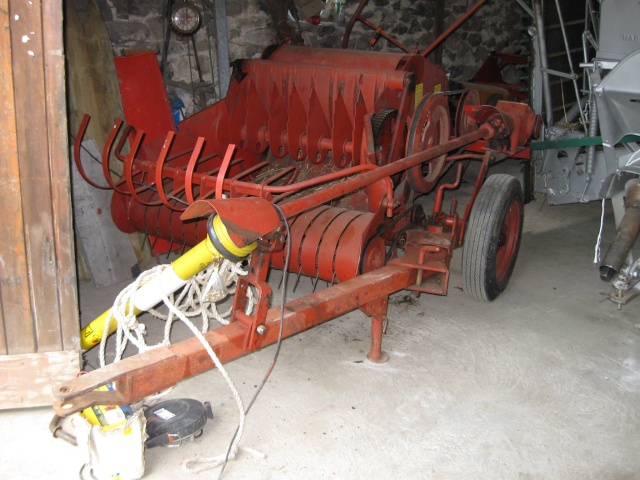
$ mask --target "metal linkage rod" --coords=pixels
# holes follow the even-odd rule
[[[303,197],[282,205],[282,209],[286,216],[290,217],[372,184],[385,178],[389,178],[396,174],[452,151],[470,144],[476,141],[491,135],[492,129],[488,125],[484,125],[477,130],[456,138],[427,150],[419,152],[376,169],[350,178],[326,189],[312,193]]]
[[[468,11],[459,18],[431,43],[427,48],[420,53],[423,57],[427,57],[431,53],[445,40],[461,25],[487,2],[487,0],[479,0],[476,4],[471,7]]]

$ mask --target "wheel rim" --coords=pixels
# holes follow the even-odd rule
[[[441,144],[449,140],[450,132],[450,124],[447,100],[441,95],[432,95],[424,100],[416,112],[411,125],[407,146],[407,155],[423,151]],[[445,164],[446,153],[426,163],[413,167],[408,171],[410,184],[415,190],[421,193],[427,193],[435,186]],[[428,168],[426,175],[422,168]]]
[[[495,270],[497,283],[502,284],[509,276],[510,271],[518,246],[518,242],[521,229],[521,219],[522,217],[521,206],[517,199],[513,199],[507,211],[503,222],[501,228],[496,255],[496,261]]]

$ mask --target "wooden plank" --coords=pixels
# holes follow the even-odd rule
[[[50,0],[43,2],[42,13],[47,20],[43,25],[46,109],[48,127],[49,165],[51,176],[55,249],[57,262],[57,285],[60,310],[59,325],[63,350],[80,350],[79,333],[80,324],[79,320],[75,266],[71,201],[69,159],[65,88],[65,68],[63,52],[63,31],[62,0]]]
[[[49,159],[43,51],[42,1],[34,0],[28,2],[12,1],[9,18],[12,50],[17,143],[20,162],[20,183],[23,206],[23,216],[32,311],[35,324],[36,351],[62,350],[62,342],[59,322],[60,314],[57,286],[57,263],[53,223],[51,174],[49,167]],[[9,354],[16,353],[9,348]]]
[[[0,224],[0,277],[0,297],[2,301],[2,329],[3,339],[0,352],[5,353],[13,352],[20,353],[33,352],[35,348],[31,306],[30,302],[22,210],[22,204],[14,100],[14,88],[12,72],[12,62],[13,54],[9,26],[10,22],[8,0],[0,0],[0,19],[2,26],[0,34],[0,176],[3,190],[0,196],[0,209],[3,213],[3,220]]]
[[[33,407],[37,406],[52,405],[54,401],[52,387],[58,384],[76,376],[80,368],[80,351],[66,351],[8,355],[0,356],[0,409]]]
[[[117,76],[115,70],[112,44],[105,25],[95,0],[88,0],[86,14],[81,22],[73,2],[65,2],[65,34],[68,64],[69,110],[69,123],[71,134],[76,134],[83,116],[87,113],[93,115],[85,139],[94,138],[102,149],[116,119],[123,117]]]
[[[0,59],[0,123],[0,157],[2,160],[0,163],[0,169],[10,161],[6,149],[12,147],[6,143],[16,139],[11,130],[6,129],[6,123],[13,122],[13,117],[6,118],[5,111],[13,109],[12,82],[8,84],[6,81],[7,77],[11,78],[10,47],[10,38],[8,30],[8,9],[5,0],[0,0],[0,43],[0,52],[2,52]],[[0,355],[7,353],[7,348],[5,332],[5,325],[4,314],[2,306],[2,290],[3,284],[0,283]],[[4,261],[0,263],[0,282],[4,279]],[[4,258],[4,251],[0,248],[0,258]],[[0,231],[0,235],[5,232]]]
[[[5,325],[3,309],[1,307],[2,303],[1,298],[1,294],[0,297],[0,355],[3,355],[7,353],[7,349],[6,338],[4,328]]]

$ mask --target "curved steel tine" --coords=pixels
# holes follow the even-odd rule
[[[193,194],[193,174],[201,152],[203,148],[205,140],[203,137],[198,137],[191,156],[188,163],[185,174],[185,191],[187,202],[189,205],[193,204],[195,200]]]
[[[116,184],[112,179],[109,167],[109,160],[113,144],[124,122],[122,119],[117,119],[109,134],[102,153],[102,168],[105,179],[112,189],[121,194],[127,195],[130,193],[125,189],[121,189],[117,187],[123,182],[121,181]]]
[[[218,199],[222,199],[223,192],[223,188],[224,180],[232,158],[234,151],[236,147],[234,144],[229,144],[222,162],[221,167],[216,179],[215,198]]]
[[[92,186],[99,189],[108,190],[112,189],[112,185],[100,185],[90,179],[84,169],[81,160],[81,150],[82,144],[91,116],[87,114],[85,114],[81,123],[74,142],[74,162],[79,173],[84,180]]]
[[[163,171],[166,158],[175,138],[175,133],[172,131],[168,131],[165,141],[157,159],[155,173],[155,181],[158,194],[162,203],[168,208],[172,210],[179,210],[169,201],[164,188],[163,179]]]

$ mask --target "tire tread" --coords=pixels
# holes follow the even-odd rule
[[[519,195],[521,203],[522,196],[520,184],[516,178],[510,175],[502,174],[496,174],[487,178],[476,199],[466,229],[463,252],[462,268],[466,293],[474,299],[487,302],[494,300],[502,290],[494,288],[490,288],[487,284],[488,269],[486,260],[493,243],[497,244],[491,237],[491,231],[490,227],[500,220],[504,208],[509,205],[514,195]],[[514,256],[518,255],[518,244]]]

